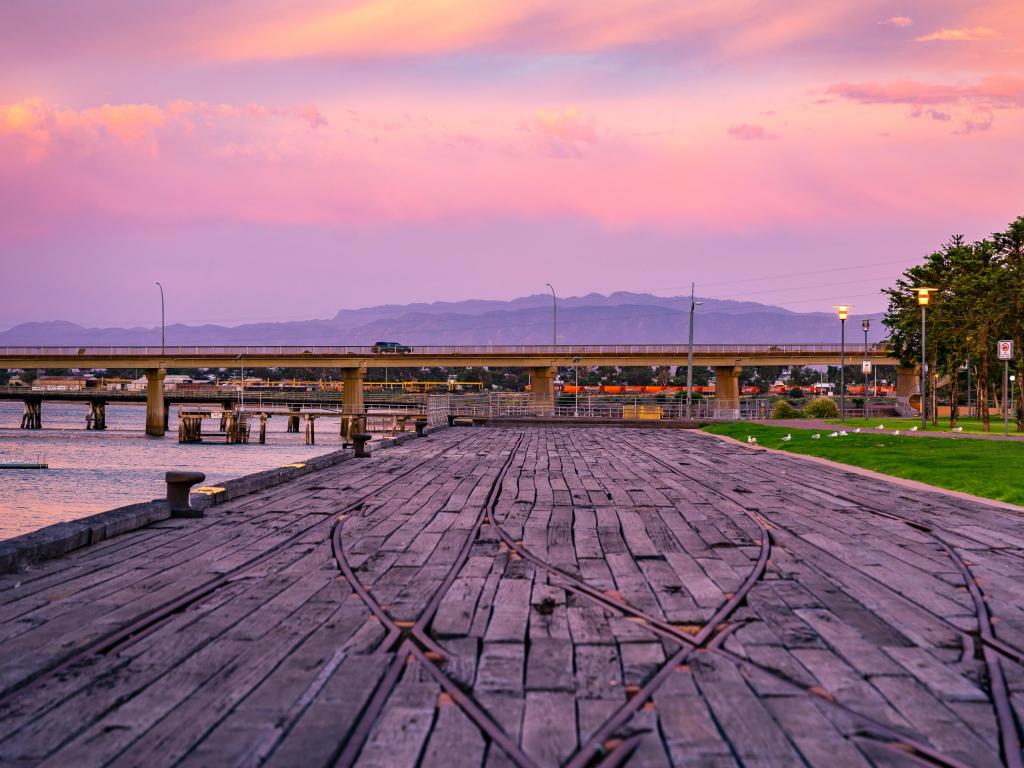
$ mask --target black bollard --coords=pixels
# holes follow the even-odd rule
[[[190,487],[205,480],[205,476],[202,472],[184,471],[167,471],[165,477],[167,488],[167,499],[172,517],[196,518],[204,515],[203,510],[192,508],[190,504]]]
[[[365,458],[370,456],[370,452],[366,448],[367,443],[372,439],[372,435],[367,433],[357,433],[352,436],[355,452],[355,457],[360,458]]]
[[[424,437],[424,432],[429,423],[425,420],[416,420],[414,423],[417,437]]]

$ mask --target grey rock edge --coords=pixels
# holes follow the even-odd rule
[[[32,564],[59,557],[80,548],[99,543],[109,538],[170,518],[171,514],[166,499],[155,499],[151,501],[121,507],[72,521],[57,523],[6,541],[0,541],[0,574],[16,573],[29,568]],[[252,492],[263,490],[354,458],[353,449],[343,449],[308,459],[299,467],[281,467],[243,476],[223,483],[217,487],[224,489],[211,495],[192,494],[191,501],[193,507],[202,510]],[[375,442],[371,447],[375,450],[417,439],[414,434],[409,433]],[[447,426],[425,429],[427,435]]]

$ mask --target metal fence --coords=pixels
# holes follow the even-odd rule
[[[655,395],[580,395],[578,399],[572,395],[558,395],[553,404],[528,393],[488,392],[477,394],[450,394],[450,413],[455,416],[488,417],[518,417],[544,415],[560,417],[579,417],[621,420],[641,420],[686,419],[685,399],[659,397]],[[767,398],[749,398],[731,400],[709,398],[692,401],[691,418],[704,421],[709,420],[761,419],[770,417],[771,401]]]

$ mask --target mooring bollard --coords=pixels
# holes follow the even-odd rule
[[[424,431],[428,424],[427,420],[416,420],[414,424],[417,437],[424,437]]]
[[[190,504],[190,487],[205,480],[205,473],[190,471],[167,471],[165,477],[167,485],[167,499],[172,517],[182,517],[189,518],[202,517],[204,514],[203,510],[192,508]]]
[[[357,433],[352,436],[355,452],[355,457],[360,458],[370,457],[370,452],[366,448],[367,443],[371,440],[372,435],[367,433]]]

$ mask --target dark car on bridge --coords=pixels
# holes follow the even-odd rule
[[[378,341],[373,346],[371,351],[375,354],[408,354],[414,350],[410,347],[397,342],[391,341]]]

